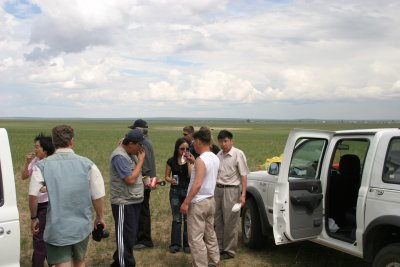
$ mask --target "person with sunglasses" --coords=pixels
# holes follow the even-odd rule
[[[167,160],[165,172],[165,180],[171,184],[169,197],[172,213],[171,242],[169,250],[172,254],[180,251],[183,244],[183,251],[190,254],[190,250],[188,242],[186,216],[183,216],[180,212],[180,208],[186,196],[191,174],[194,159],[193,155],[189,153],[189,142],[184,138],[180,138],[176,140],[173,156]],[[182,224],[183,226],[183,243],[182,240]]]
[[[195,151],[194,146],[194,141],[193,137],[194,131],[194,127],[190,125],[189,126],[185,126],[182,131],[183,137],[189,144],[189,152],[195,157],[193,158],[197,158],[200,155]]]

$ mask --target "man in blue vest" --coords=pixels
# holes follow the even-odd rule
[[[31,225],[32,233],[36,234],[39,230],[39,220],[37,214],[37,198],[42,187],[46,185],[49,199],[44,236],[46,247],[48,264],[58,267],[65,266],[71,266],[71,260],[75,267],[85,266],[85,256],[90,234],[93,228],[92,219],[92,205],[96,213],[94,225],[102,224],[106,228],[103,211],[103,198],[105,194],[103,177],[95,164],[87,158],[78,155],[72,150],[74,143],[74,129],[67,125],[60,125],[53,128],[52,133],[53,143],[56,150],[54,154],[38,162],[33,170],[29,190],[29,202],[31,213]]]

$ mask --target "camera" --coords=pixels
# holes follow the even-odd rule
[[[106,229],[105,231],[103,224],[99,224],[101,223],[97,224],[97,229],[94,229],[92,232],[92,237],[94,241],[100,242],[102,238],[107,238],[109,237],[109,233]]]
[[[166,184],[165,180],[161,180],[156,183],[161,186],[165,186]]]

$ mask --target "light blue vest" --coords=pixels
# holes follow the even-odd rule
[[[77,243],[85,239],[90,233],[92,229],[92,205],[91,194],[89,185],[88,174],[93,164],[90,160],[70,152],[56,152],[56,153],[39,162],[36,166],[40,169],[46,183],[49,197],[49,203],[47,212],[46,223],[44,234],[44,240],[48,243],[57,246],[63,246]]]

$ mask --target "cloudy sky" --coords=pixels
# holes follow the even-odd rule
[[[266,0],[84,0],[0,0],[0,117],[83,117],[87,118],[188,117],[278,119],[400,119],[400,0],[345,0],[341,1],[309,0],[292,1]]]

